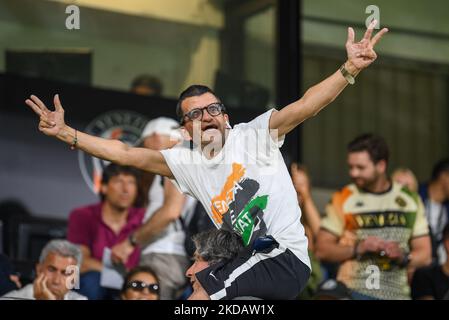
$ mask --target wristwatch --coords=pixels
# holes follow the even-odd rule
[[[405,253],[404,258],[400,261],[398,265],[399,265],[400,268],[406,268],[410,262],[412,257],[410,253]]]
[[[351,259],[360,260],[360,254],[358,252],[358,247],[361,241],[356,241],[356,243],[354,245],[353,249],[353,253]]]
[[[355,83],[355,77],[345,68],[345,64],[343,64],[340,68],[340,70],[343,76],[347,81],[351,85]]]

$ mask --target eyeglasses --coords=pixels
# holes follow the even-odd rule
[[[128,283],[127,282],[126,289],[133,289],[131,290],[142,292],[146,287],[151,293],[158,294],[159,294],[159,285],[154,283],[147,284],[147,283],[140,281],[132,281]]]
[[[186,117],[190,120],[200,120],[202,119],[204,110],[207,110],[208,114],[212,116],[217,116],[223,112],[227,112],[225,106],[221,103],[217,102],[208,105],[202,108],[197,108],[193,109],[184,115],[181,119],[181,125],[185,123],[185,119]]]

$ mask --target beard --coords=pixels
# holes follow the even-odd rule
[[[378,180],[378,176],[373,176],[375,177],[367,178],[352,178],[353,183],[360,189],[369,190],[375,185]]]

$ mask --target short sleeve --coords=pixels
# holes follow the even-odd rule
[[[334,198],[339,196],[336,194],[331,202],[327,205],[325,210],[327,214],[323,218],[321,222],[321,228],[322,228],[330,232],[339,237],[343,236],[344,230],[344,223],[343,218],[336,207]]]
[[[350,193],[348,188],[345,188],[341,191],[337,192],[333,194],[332,199],[326,206],[326,214],[321,221],[321,228],[326,230],[330,232],[339,237],[343,236],[344,231],[345,227],[343,208],[343,202]]]
[[[192,195],[191,192],[188,181],[188,174],[189,166],[194,166],[193,159],[192,159],[190,164],[189,164],[182,160],[187,157],[186,152],[190,152],[190,150],[181,148],[173,148],[160,151],[163,156],[175,179],[171,179],[171,180],[181,193]]]
[[[91,225],[92,221],[90,221],[88,211],[75,210],[70,213],[68,224],[67,240],[75,244],[88,246],[86,247],[91,248],[92,242],[92,236],[90,233],[90,228],[87,226]]]
[[[420,197],[418,195],[416,198],[418,203],[418,207],[417,214],[414,226],[413,225],[412,236],[413,238],[422,236],[430,234],[429,233],[429,229],[427,220],[425,214],[425,209],[422,201]]]
[[[275,130],[270,130],[269,124],[272,113],[277,112],[277,110],[273,108],[255,118],[251,121],[247,123],[243,123],[234,127],[243,129],[245,128],[253,128],[258,130],[258,136],[266,138],[278,148],[282,147],[284,142],[285,136],[279,137],[275,134]]]

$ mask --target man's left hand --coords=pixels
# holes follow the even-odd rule
[[[363,39],[359,42],[355,42],[355,33],[352,27],[348,27],[348,36],[346,46],[348,60],[345,65],[346,69],[353,75],[355,75],[363,69],[367,67],[376,60],[377,56],[376,52],[374,51],[374,47],[377,43],[388,30],[387,28],[384,28],[380,31],[373,37],[372,36],[374,28],[377,23],[377,20],[373,20],[366,31]]]

